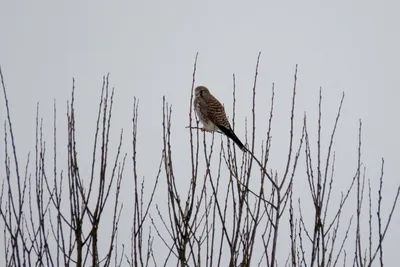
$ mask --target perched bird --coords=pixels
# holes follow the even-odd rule
[[[212,132],[219,130],[235,142],[238,147],[243,151],[245,151],[245,147],[239,139],[235,134],[231,127],[226,115],[223,105],[215,98],[205,86],[199,86],[195,88],[195,92],[194,105],[196,113],[200,120],[203,124],[204,130]]]

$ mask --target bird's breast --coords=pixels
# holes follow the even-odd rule
[[[206,131],[213,132],[216,130],[216,127],[214,123],[209,120],[207,121],[203,121],[203,126]]]

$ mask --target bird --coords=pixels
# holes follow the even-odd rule
[[[238,147],[243,151],[246,151],[246,148],[236,135],[231,127],[226,115],[225,110],[222,104],[210,93],[209,89],[204,86],[196,86],[195,91],[194,106],[196,114],[203,125],[203,130],[207,131],[212,132],[219,130],[223,133],[229,138],[233,140]]]

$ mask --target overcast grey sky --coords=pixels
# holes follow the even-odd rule
[[[400,181],[398,171],[400,143],[399,113],[400,85],[399,65],[400,59],[400,7],[397,1],[336,1],[328,3],[320,1],[264,1],[254,2],[234,1],[202,1],[198,3],[186,1],[0,1],[0,62],[8,91],[18,151],[23,159],[34,147],[34,140],[36,103],[40,102],[41,113],[48,128],[45,137],[51,140],[53,98],[57,100],[60,131],[66,124],[66,102],[70,97],[73,76],[76,80],[78,141],[88,146],[81,151],[82,158],[90,156],[95,119],[103,75],[110,73],[111,84],[116,90],[113,128],[113,137],[118,138],[120,128],[125,128],[125,152],[131,153],[130,136],[133,96],[140,98],[139,145],[141,174],[151,179],[155,174],[161,150],[161,138],[162,98],[164,94],[173,108],[173,143],[182,145],[176,148],[176,161],[187,159],[188,136],[187,131],[191,77],[195,54],[199,51],[197,83],[205,85],[231,110],[232,73],[236,75],[237,95],[237,136],[244,137],[244,120],[251,115],[251,92],[257,55],[261,51],[258,87],[258,104],[268,110],[271,83],[276,83],[276,136],[271,168],[284,169],[279,164],[286,155],[289,105],[295,65],[299,63],[297,113],[299,126],[304,110],[314,121],[317,115],[318,91],[322,86],[327,135],[331,127],[342,93],[346,95],[336,143],[338,172],[343,175],[343,187],[354,172],[356,158],[358,119],[363,120],[363,162],[367,167],[367,174],[372,180],[379,177],[381,156],[385,158],[385,195],[391,200]],[[396,212],[385,245],[386,266],[394,266],[398,250],[400,212]],[[4,102],[2,99],[0,113],[1,121],[5,120]],[[179,171],[185,178],[188,170],[183,163]],[[123,194],[126,202],[131,201],[129,190]],[[0,150],[4,152],[4,145],[1,141]],[[259,116],[259,124],[266,122]],[[4,156],[1,152],[0,160],[4,163]],[[130,232],[130,221],[125,226]]]

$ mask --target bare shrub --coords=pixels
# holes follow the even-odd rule
[[[6,114],[4,126],[5,161],[0,200],[0,212],[4,233],[4,259],[8,266],[70,266],[119,266],[127,264],[131,266],[278,266],[336,266],[341,265],[370,266],[374,263],[384,266],[383,240],[387,234],[400,192],[400,185],[394,197],[389,200],[391,208],[386,217],[382,214],[384,170],[384,160],[382,160],[379,188],[373,189],[362,164],[362,122],[359,123],[358,162],[348,187],[341,194],[340,203],[335,203],[333,196],[335,188],[335,156],[334,141],[344,99],[343,93],[333,125],[322,124],[322,89],[319,94],[317,130],[317,140],[312,139],[306,114],[298,117],[296,109],[297,79],[297,65],[294,74],[287,146],[287,155],[283,173],[279,174],[270,162],[275,101],[275,84],[271,88],[270,109],[265,120],[267,132],[257,132],[256,117],[267,115],[256,107],[259,54],[257,60],[253,85],[251,118],[246,126],[247,151],[243,154],[223,136],[200,131],[199,122],[193,112],[193,91],[196,80],[197,54],[194,64],[188,126],[190,150],[186,153],[191,162],[185,177],[179,177],[175,170],[174,151],[178,152],[171,142],[172,106],[163,98],[162,141],[161,155],[155,180],[140,179],[137,161],[141,154],[137,151],[139,101],[134,98],[132,121],[132,176],[133,184],[132,193],[133,211],[133,217],[129,251],[118,241],[119,225],[123,205],[120,195],[127,155],[122,153],[123,130],[115,148],[116,154],[110,155],[110,138],[114,90],[110,90],[108,76],[104,77],[93,140],[90,177],[83,178],[80,169],[79,149],[88,149],[76,141],[75,82],[73,81],[71,99],[67,109],[68,128],[67,152],[68,160],[65,170],[57,169],[57,151],[58,147],[56,122],[57,108],[54,102],[53,150],[49,160],[38,104],[36,119],[36,142],[34,160],[34,173],[30,173],[31,155],[27,155],[26,163],[22,166],[23,159],[17,152],[5,83],[0,69]],[[309,190],[309,199],[296,196],[296,180],[305,176]],[[160,209],[155,198],[156,190],[166,190],[167,196],[165,200],[168,210]],[[236,104],[236,80],[233,74],[232,113],[232,126],[235,127]],[[332,127],[329,140],[325,145],[321,129]],[[166,252],[157,254],[153,250],[155,242],[164,245]],[[283,247],[278,240],[284,236],[290,239],[290,247]],[[189,188],[184,188],[178,181],[190,178]],[[352,217],[346,218],[344,209],[351,210]],[[256,143],[256,136],[263,139],[260,145]],[[369,236],[361,234],[366,226]],[[374,204],[373,191],[379,196]],[[297,121],[301,122],[302,128],[295,127]],[[322,146],[327,147],[327,154],[322,152]],[[159,187],[160,182],[165,182],[166,187]],[[372,211],[376,203],[377,212]]]

